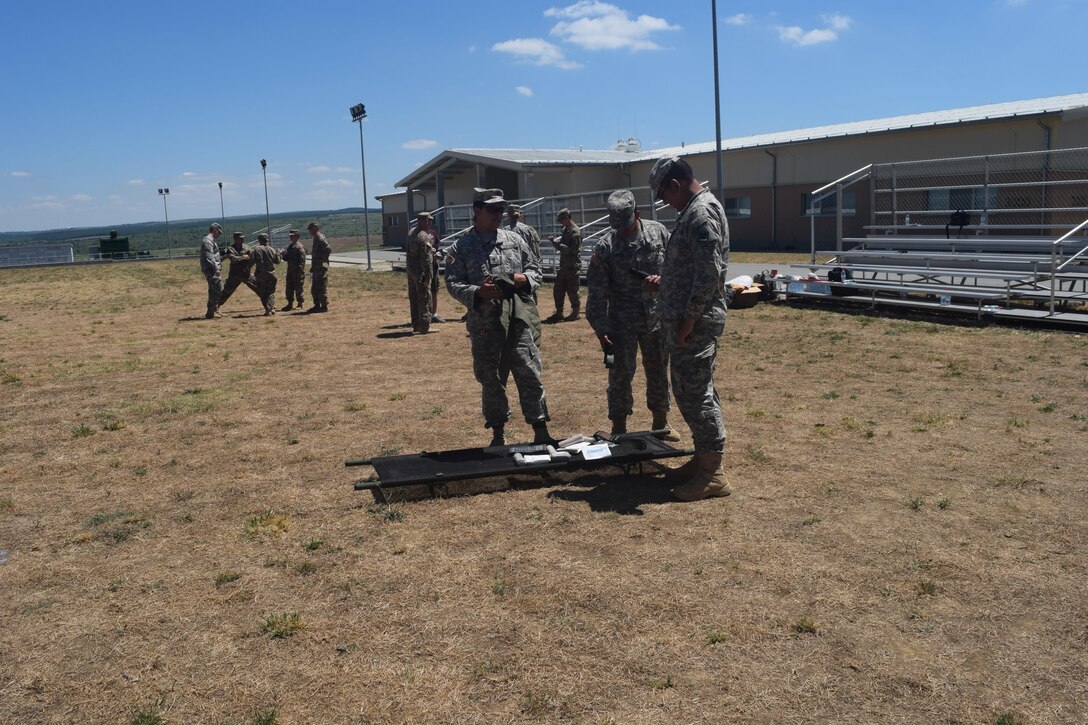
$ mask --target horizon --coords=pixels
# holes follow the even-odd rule
[[[446,148],[609,148],[620,138],[637,137],[645,150],[712,141],[715,137],[710,3],[599,2],[524,3],[504,8],[502,24],[484,23],[458,5],[425,0],[408,7],[321,0],[304,8],[271,6],[257,12],[196,0],[184,6],[156,6],[121,0],[104,9],[45,0],[34,5],[10,4],[0,11],[7,27],[21,28],[0,50],[6,69],[0,89],[19,109],[0,120],[0,229],[14,233],[140,223],[135,220],[237,217],[264,213],[266,187],[270,210],[375,206],[377,196],[402,191],[392,186]],[[846,0],[824,8],[796,0],[782,0],[764,10],[729,1],[718,4],[718,36],[723,138],[1084,92],[1079,30],[1088,24],[1088,4],[1031,0],[975,0],[954,4],[920,0],[905,7]],[[360,132],[347,109],[358,102],[365,105],[366,200],[363,193]],[[335,19],[303,37],[296,29],[309,27],[314,16]],[[1049,51],[1042,70],[1036,52],[1041,46]],[[403,53],[415,41],[422,51]]]

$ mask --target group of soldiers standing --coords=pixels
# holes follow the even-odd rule
[[[595,245],[587,274],[588,295],[586,315],[610,364],[608,391],[608,412],[614,434],[624,433],[633,408],[631,385],[640,349],[647,380],[647,405],[653,416],[653,428],[671,440],[677,440],[669,427],[670,389],[691,432],[695,449],[693,475],[672,492],[684,502],[730,494],[722,470],[725,435],[720,403],[713,381],[718,340],[724,329],[726,314],[725,285],[730,236],[724,210],[718,200],[696,180],[689,164],[676,156],[661,158],[651,169],[649,183],[653,196],[675,208],[679,215],[671,235],[660,223],[642,219],[629,190],[615,191],[608,199],[610,234]],[[446,284],[448,292],[469,310],[466,316],[475,377],[481,386],[484,426],[492,430],[491,446],[505,445],[505,425],[511,415],[506,392],[508,378],[513,374],[524,419],[534,428],[534,443],[551,442],[546,393],[541,379],[540,324],[535,295],[542,279],[538,235],[521,230],[516,209],[508,226],[500,225],[506,202],[501,189],[477,189],[473,203],[473,227],[446,250]],[[561,254],[552,321],[577,318],[581,235],[566,209],[557,216],[564,229],[560,240],[551,239]],[[564,298],[571,301],[572,315],[562,317]]]
[[[246,245],[243,232],[234,232],[232,243],[221,251],[217,240],[224,234],[221,225],[213,222],[201,246],[201,268],[208,285],[207,309],[205,317],[211,319],[222,316],[219,310],[239,286],[244,285],[254,291],[261,301],[266,317],[276,313],[275,296],[278,280],[275,268],[283,261],[287,262],[286,285],[287,304],[280,311],[304,308],[304,292],[307,251],[296,228],[289,231],[290,244],[284,249],[273,249],[266,233],[258,233],[258,244],[254,246]],[[327,286],[330,248],[317,222],[311,222],[307,228],[312,238],[311,271],[312,280],[311,291],[314,303],[307,313],[322,313],[328,310]],[[225,258],[230,264],[226,283],[222,281],[222,262]]]

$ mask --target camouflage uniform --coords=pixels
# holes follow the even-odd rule
[[[576,317],[580,309],[579,287],[580,283],[582,234],[580,228],[572,222],[569,227],[564,227],[558,248],[560,253],[559,266],[554,283],[553,295],[557,316],[562,314],[565,296],[569,299],[572,310],[572,316]]]
[[[281,260],[278,252],[266,243],[261,243],[253,249],[253,255],[255,270],[256,291],[261,299],[266,315],[272,315],[275,311],[275,292],[278,281],[275,271],[275,266],[279,264]]]
[[[637,364],[637,352],[640,347],[645,370],[647,407],[656,415],[668,413],[670,406],[667,359],[660,325],[656,314],[657,298],[643,288],[642,279],[630,272],[634,269],[649,274],[660,274],[669,233],[661,223],[648,220],[638,220],[638,233],[634,239],[625,240],[615,230],[596,244],[587,273],[588,295],[586,317],[597,336],[608,335],[613,344],[614,364],[608,373],[608,416],[613,419],[630,416],[633,410],[632,382]]]
[[[218,245],[213,235],[209,233],[202,241],[201,250],[201,270],[206,278],[208,287],[207,300],[207,317],[214,317],[223,288],[221,273],[221,257]]]
[[[536,229],[529,225],[522,222],[516,218],[509,218],[506,229],[516,233],[524,240],[529,247],[538,266],[541,262],[540,241],[540,236]]]
[[[446,266],[446,287],[451,296],[467,307],[467,328],[471,341],[474,375],[482,387],[482,408],[486,427],[504,426],[509,417],[509,405],[506,394],[508,376],[513,372],[523,415],[530,424],[549,420],[545,393],[541,380],[542,364],[533,324],[517,317],[509,321],[509,330],[504,325],[501,314],[504,304],[499,301],[477,299],[476,292],[488,276],[521,273],[528,277],[529,291],[535,291],[541,280],[539,264],[527,244],[517,234],[500,227],[495,238],[484,240],[474,228],[449,247]],[[536,308],[529,294],[518,294],[518,301],[529,313],[536,314]]]
[[[413,332],[428,332],[431,318],[431,298],[433,267],[434,259],[431,234],[414,226],[410,229],[406,244],[406,267],[410,308]]]
[[[285,278],[286,295],[289,306],[297,302],[297,307],[303,307],[304,301],[304,293],[305,271],[307,252],[300,240],[294,239],[282,253],[282,257],[287,263],[287,270]]]
[[[725,285],[729,246],[729,232],[724,210],[712,193],[704,189],[691,198],[680,212],[666,248],[659,293],[658,311],[669,356],[672,387],[677,405],[691,429],[695,450],[722,453],[726,437],[720,403],[713,381],[718,339],[724,329],[726,318]],[[695,321],[693,332],[683,348],[676,345],[675,331],[680,322],[689,318]]]
[[[244,284],[252,290],[260,297],[260,293],[255,282],[253,274],[253,261],[252,248],[244,243],[230,245],[224,252],[231,264],[229,274],[219,299],[218,306],[223,306],[240,284]]]
[[[327,310],[328,302],[327,290],[329,267],[329,261],[331,250],[325,237],[322,233],[318,232],[313,238],[311,257],[311,270],[312,276],[311,293],[314,301],[315,309]]]

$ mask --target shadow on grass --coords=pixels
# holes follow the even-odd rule
[[[376,335],[376,338],[381,339],[394,339],[406,337],[412,337],[415,333],[408,331],[401,332],[381,333]]]
[[[411,322],[406,323],[387,325],[383,326],[379,329],[388,330],[394,330],[398,329],[411,328],[412,326]]]

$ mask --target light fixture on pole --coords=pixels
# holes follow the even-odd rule
[[[172,257],[172,249],[170,241],[168,215],[166,198],[170,192],[169,188],[159,188],[158,193],[163,199],[166,236],[168,250],[168,254]]]
[[[266,206],[266,224],[270,242],[271,244],[271,234],[270,217],[268,197],[267,179],[267,175],[266,171],[267,163],[266,159],[261,159],[260,163],[262,168],[262,172],[264,179],[264,187]]]
[[[220,192],[221,202],[221,225],[225,227],[225,209],[223,199],[223,182],[218,182],[218,187]]]
[[[366,185],[365,164],[365,156],[363,138],[363,129],[362,122],[367,116],[366,110],[364,105],[360,103],[351,107],[348,111],[351,113],[353,122],[359,123],[361,162],[362,169],[363,191],[364,230],[366,238],[367,258],[367,269],[372,270],[371,261],[370,241],[369,232],[369,219],[367,202],[368,198]]]

